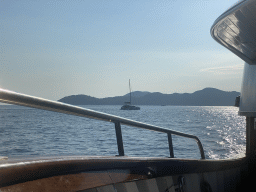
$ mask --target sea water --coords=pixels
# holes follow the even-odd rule
[[[36,109],[12,105],[0,105],[0,156],[17,157],[32,157],[70,155],[100,155],[109,156],[118,155],[114,124],[109,122],[100,121],[92,119]],[[120,106],[116,105],[110,106],[105,106],[96,105],[92,106],[80,106],[82,107],[119,116],[173,130],[190,134],[197,136],[201,140],[205,153],[207,159],[221,159],[243,157],[245,154],[246,136],[245,127],[245,118],[238,115],[238,108],[234,107],[198,106],[140,106],[141,110],[130,111],[120,110]],[[122,125],[123,138],[125,155],[130,156],[157,157],[169,157],[167,134]],[[174,156],[178,158],[187,158],[200,159],[200,153],[195,140],[173,135]]]

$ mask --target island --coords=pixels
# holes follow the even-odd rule
[[[168,105],[187,106],[234,106],[235,104],[236,97],[240,95],[240,93],[235,91],[224,91],[214,88],[204,88],[206,89],[199,90],[192,93],[181,93],[165,94],[158,92],[144,92],[138,91],[132,92],[134,104],[139,105],[159,105],[164,106]],[[123,96],[110,97],[104,98],[97,98],[82,94],[77,95],[73,95],[67,96],[57,101],[74,105],[122,105],[124,101],[127,101],[129,97],[129,93]]]

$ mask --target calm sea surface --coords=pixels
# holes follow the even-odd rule
[[[115,133],[114,124],[106,122],[63,114],[35,109],[11,105],[0,105],[0,156],[16,157],[39,156],[80,155],[118,155]],[[206,154],[206,158],[215,159],[235,158],[244,156],[246,139],[245,128],[245,118],[237,115],[239,108],[231,107],[208,107],[174,106],[140,106],[142,110],[134,111],[126,111],[120,110],[120,106],[82,106],[82,107],[115,115],[182,132],[198,136],[202,143]],[[169,153],[168,147],[168,143],[166,134],[126,126],[122,126],[125,155],[132,156],[144,156],[167,157]],[[174,156],[180,158],[200,158],[199,150],[196,143],[193,139],[189,139],[177,136],[173,136]]]

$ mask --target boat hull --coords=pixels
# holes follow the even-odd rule
[[[121,107],[121,110],[140,110],[140,107],[135,106],[131,105],[125,105]]]
[[[3,160],[0,164],[0,174],[2,179],[0,181],[0,192],[13,191],[81,191],[85,192],[100,191],[106,192],[107,191],[116,192],[122,191],[131,192],[152,191],[156,192],[167,191],[205,191],[204,189],[211,189],[211,191],[235,191],[240,190],[249,175],[248,174],[247,158],[243,158],[234,160],[195,160],[171,158],[126,157],[91,157],[82,156],[78,157],[63,157],[48,159],[42,159],[20,160],[16,161],[8,160]]]

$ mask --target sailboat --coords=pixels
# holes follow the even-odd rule
[[[122,105],[121,110],[140,110],[140,107],[135,106],[131,104],[131,89],[130,84],[130,80],[129,78],[129,83],[130,97],[130,101],[129,102],[125,102],[123,106]]]

